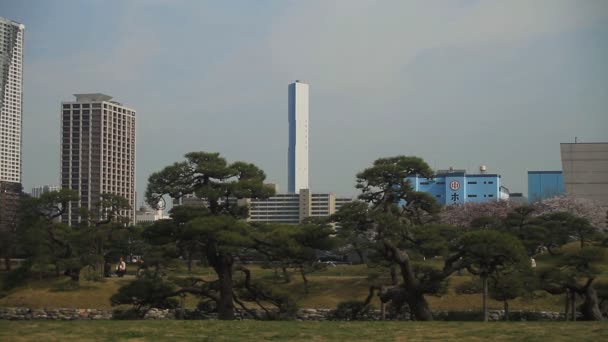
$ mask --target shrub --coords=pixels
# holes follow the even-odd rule
[[[362,301],[350,300],[352,301],[345,301],[338,304],[335,310],[332,315],[332,318],[338,320],[355,320],[363,318],[369,314],[370,310],[370,305]]]
[[[1,283],[4,290],[9,290],[19,286],[25,284],[30,276],[30,272],[29,267],[21,266],[16,268],[6,273],[3,278]]]

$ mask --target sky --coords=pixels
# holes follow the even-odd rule
[[[517,0],[503,1],[454,0],[450,1],[360,0],[256,1],[116,0],[0,0],[0,16],[25,24],[23,138],[23,181],[26,192],[36,185],[59,184],[60,102],[73,100],[72,93],[105,93],[137,111],[137,192],[143,195],[149,175],[195,151],[219,152],[230,161],[242,160],[257,164],[284,192],[287,188],[287,85],[297,79],[310,83],[310,184],[312,191],[355,196],[355,175],[381,157],[408,155],[423,157],[433,169],[462,168],[474,173],[482,163],[491,173],[502,174],[502,184],[514,192],[527,192],[527,170],[561,170],[559,143],[608,141],[608,1]]]

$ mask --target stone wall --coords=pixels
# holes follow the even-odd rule
[[[83,309],[62,308],[46,309],[12,308],[0,308],[0,319],[5,320],[108,320],[113,318],[114,310]],[[175,319],[182,316],[186,319],[217,319],[217,314],[211,313],[204,313],[194,310],[183,310],[185,311],[166,309],[151,309],[145,314],[144,319],[153,320]],[[564,313],[543,311],[536,312],[524,311],[511,311],[509,320],[516,321],[555,321],[564,319]],[[435,320],[444,321],[480,321],[482,317],[481,311],[437,311],[432,313]],[[296,314],[295,320],[308,321],[319,321],[332,320],[333,309],[300,309]],[[490,310],[489,317],[491,321],[504,320],[504,310]],[[380,320],[380,310],[373,310],[361,320]],[[253,319],[252,315],[240,310],[236,310],[237,319]],[[263,315],[263,311],[257,311],[258,315]],[[406,315],[403,319],[408,320],[410,316]]]

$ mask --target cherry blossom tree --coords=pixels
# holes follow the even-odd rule
[[[547,199],[543,201],[534,204],[534,215],[538,216],[550,213],[559,212],[567,212],[576,216],[584,218],[590,222],[592,226],[599,230],[606,230],[606,208],[604,208],[596,201],[575,196],[571,194],[566,194]]]

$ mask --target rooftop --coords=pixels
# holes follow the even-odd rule
[[[74,94],[75,97],[77,102],[93,102],[104,101],[108,101],[112,99],[112,96],[107,95],[100,93],[86,93],[84,94]]]

